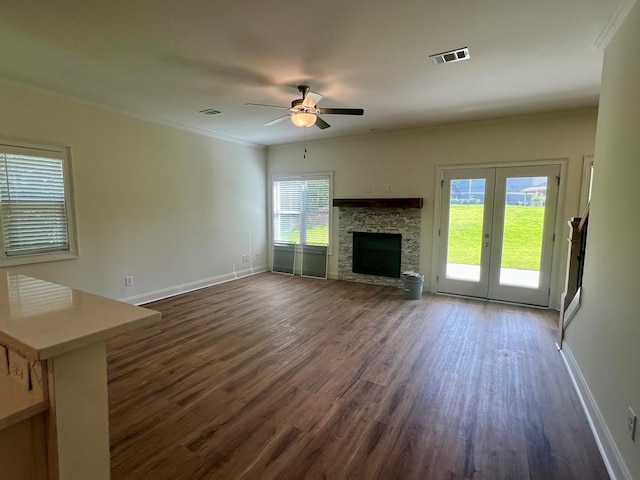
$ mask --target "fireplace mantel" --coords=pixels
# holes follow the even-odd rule
[[[333,199],[333,206],[335,207],[368,208],[423,208],[423,198],[347,198],[345,199]]]

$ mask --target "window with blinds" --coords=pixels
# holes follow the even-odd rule
[[[322,175],[274,177],[272,186],[273,196],[273,242],[292,243],[306,245],[321,245],[328,246],[330,237],[331,187],[331,174]]]
[[[3,263],[15,264],[42,261],[56,260],[73,253],[69,198],[68,160],[66,150],[52,150],[0,144],[0,233]]]

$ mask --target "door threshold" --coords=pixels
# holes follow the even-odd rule
[[[512,302],[501,300],[470,296],[451,293],[441,292],[435,292],[435,294],[439,295],[465,299],[474,300],[491,303],[495,303],[515,306],[528,307],[538,309],[551,310],[558,311],[547,306],[543,306],[531,304],[520,303],[516,302]]]

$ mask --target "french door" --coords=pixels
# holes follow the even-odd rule
[[[559,165],[445,170],[441,184],[441,213],[440,217],[437,292],[447,293],[542,306],[548,306],[549,300],[553,243],[560,169]]]

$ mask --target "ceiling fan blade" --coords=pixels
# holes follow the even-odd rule
[[[364,109],[340,108],[320,108],[316,111],[321,114],[331,114],[352,115],[364,115]]]
[[[289,107],[277,106],[265,104],[251,103],[245,103],[245,106],[254,106],[267,107],[281,109],[285,110],[289,110],[290,109]]]
[[[287,114],[289,115],[285,115],[264,123],[264,126],[268,126],[273,125],[280,122],[285,119],[291,117],[291,114]]]
[[[330,125],[325,121],[317,115],[316,116],[316,120],[315,125],[319,127],[321,129],[325,129],[330,127]]]
[[[308,92],[305,97],[302,103],[303,106],[310,107],[315,107],[317,104],[323,97],[322,95],[314,92]]]

